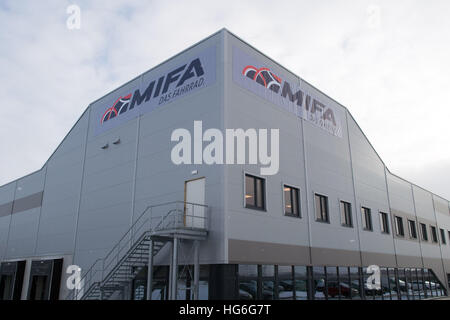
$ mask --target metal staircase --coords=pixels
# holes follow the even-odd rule
[[[188,241],[197,241],[206,239],[208,231],[208,206],[178,201],[147,207],[131,227],[104,258],[96,260],[89,270],[82,276],[78,288],[73,290],[65,299],[74,300],[92,300],[123,299],[127,299],[125,290],[140,271],[148,267],[148,283],[147,295],[150,299],[152,283],[154,259],[167,243],[172,243],[171,274],[171,290],[176,292],[177,256],[178,243],[180,239]],[[198,251],[197,249],[194,258],[198,265]],[[172,297],[176,296],[175,292]]]

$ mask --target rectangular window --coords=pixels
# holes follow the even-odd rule
[[[353,226],[352,221],[351,203],[345,202],[346,201],[341,201],[340,204],[341,217],[342,225],[344,226],[351,227]]]
[[[389,233],[389,229],[388,214],[383,212],[380,212],[380,218],[381,232],[384,233]]]
[[[437,231],[435,226],[431,226],[432,241],[435,243],[439,242],[438,241],[437,235]]]
[[[328,207],[328,198],[325,196],[317,194],[315,194],[315,202],[316,220],[318,221],[325,222],[329,222]]]
[[[285,185],[284,186],[284,207],[285,215],[289,216],[300,217],[299,198],[299,189]]]
[[[428,241],[427,228],[425,224],[424,223],[420,223],[421,229],[422,240],[424,241]]]
[[[409,232],[411,238],[413,239],[417,239],[417,233],[416,226],[416,222],[412,220],[408,220]]]
[[[396,235],[399,236],[403,237],[405,234],[404,235],[403,219],[401,217],[395,216],[395,217]]]
[[[265,210],[265,180],[261,178],[246,174],[245,177],[245,207],[248,208],[260,210]]]
[[[441,237],[442,244],[446,244],[446,240],[445,231],[444,229],[440,229]]]
[[[371,209],[365,207],[361,207],[361,209],[363,225],[364,230],[367,230],[372,231],[373,229],[372,224],[371,213]]]

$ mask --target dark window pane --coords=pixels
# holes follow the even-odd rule
[[[391,288],[389,280],[387,268],[380,268],[380,274],[381,280],[380,278],[381,285],[380,294],[382,295],[382,299],[385,300],[390,300],[391,298]]]
[[[351,299],[358,294],[359,290],[352,288],[349,275],[349,268],[347,267],[340,267],[338,268],[339,274],[339,279],[340,295],[340,299]]]
[[[273,277],[274,275],[274,265],[263,265],[261,266],[262,270],[262,276],[265,277]]]
[[[262,297],[260,297],[264,300],[274,300],[276,296],[276,287],[274,279],[263,279],[262,282]]]
[[[316,220],[321,221],[328,222],[328,200],[326,196],[324,196],[316,194],[315,197]]]
[[[292,279],[292,266],[283,266],[279,265],[278,268],[278,278],[281,279]]]
[[[408,300],[409,298],[409,290],[408,285],[406,281],[405,271],[404,268],[398,268],[398,282],[401,298],[401,300]]]
[[[324,221],[328,221],[328,207],[327,198],[324,196],[322,196],[321,199],[321,210],[322,220]]]
[[[246,180],[246,190],[245,195],[246,205],[253,206],[255,206],[255,195],[254,182],[254,178],[250,176],[247,175],[245,178]]]
[[[257,298],[257,280],[255,279],[252,280],[248,279],[241,279],[239,282],[239,299],[242,300],[256,300]]]
[[[307,268],[304,266],[295,266],[294,269],[294,277],[295,281],[294,286],[295,299],[298,300],[306,300],[308,297],[307,291],[308,293],[307,286],[308,282],[307,275]]]
[[[420,300],[421,298],[421,292],[420,294],[421,288],[421,284],[418,278],[417,273],[417,269],[413,268],[412,267],[409,271],[409,279],[411,294],[414,300]]]
[[[350,203],[343,201],[340,202],[341,218],[342,223],[344,226],[348,226],[351,227],[352,225],[351,205]]]
[[[324,300],[325,298],[325,272],[324,267],[313,267],[313,296],[315,300]]]
[[[300,216],[299,203],[299,190],[295,188],[293,188],[292,191],[292,213],[296,216]]]
[[[261,292],[261,299],[267,300],[271,300],[276,299],[277,291],[278,293],[279,289],[276,284],[275,279],[275,266],[273,265],[263,265],[259,268],[261,268],[261,278],[262,276],[261,285],[262,285]]]
[[[432,241],[436,243],[438,242],[437,235],[436,227],[432,226],[431,225]]]
[[[285,185],[284,186],[283,191],[284,189],[285,210],[285,214],[288,215],[300,217],[299,204],[299,189]]]
[[[389,233],[388,215],[387,213],[381,212],[380,213],[380,217],[381,231],[384,233]]]
[[[397,276],[396,269],[392,268],[388,268],[387,270],[388,280],[389,278],[390,295],[392,300],[397,300],[399,299],[398,295],[398,291]]]
[[[258,265],[239,265],[239,300],[254,300],[258,299]]]
[[[243,264],[239,265],[239,276],[242,277],[257,277],[257,265],[241,265]]]
[[[341,289],[339,284],[337,272],[337,268],[335,267],[326,267],[327,275],[326,288],[326,295],[329,300],[336,300],[340,298],[341,294]]]
[[[408,220],[410,236],[411,238],[416,239],[417,237],[416,225],[415,221],[411,220]]]
[[[245,199],[246,207],[251,208],[265,210],[265,180],[260,178],[249,175],[245,175]]]
[[[292,266],[278,266],[278,299],[283,300],[295,300],[294,291],[293,270]]]
[[[359,268],[355,267],[351,267],[349,268],[350,272],[350,279],[352,291],[352,299],[354,300],[358,300],[362,299],[361,283],[360,282],[361,280],[359,272]]]
[[[293,212],[291,194],[291,189],[292,188],[284,186],[285,204],[285,213],[288,214],[292,214]]]
[[[442,244],[446,244],[446,240],[445,231],[444,229],[440,229],[441,236],[441,240]]]
[[[361,207],[362,218],[363,222],[363,228],[366,230],[372,231],[372,224],[371,215],[371,211],[369,208]]]
[[[428,241],[427,229],[425,224],[422,223],[420,224],[421,226],[422,240],[427,241]]]
[[[261,179],[257,178],[256,181],[256,206],[259,208],[264,209],[264,181]]]
[[[320,197],[317,195],[315,195],[315,208],[316,220],[320,220],[321,219],[320,206]]]
[[[403,219],[401,217],[395,216],[395,220],[396,232],[397,236],[404,236]]]

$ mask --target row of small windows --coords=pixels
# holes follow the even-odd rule
[[[265,199],[265,179],[247,174],[245,176],[245,207],[247,208],[259,210],[266,210]],[[300,217],[300,193],[298,188],[291,186],[285,185],[283,186],[284,206],[284,214],[288,216]]]
[[[242,265],[238,265],[238,287],[236,291],[240,300],[360,300],[364,299],[371,300],[419,300],[446,295],[446,290],[431,269],[407,268],[396,268],[380,267],[379,272],[379,289],[373,289],[368,285],[371,274],[366,267],[328,266],[254,265]]]
[[[248,174],[245,174],[245,207],[258,210],[266,210],[265,197],[265,179]],[[300,190],[295,187],[283,184],[284,210],[285,216],[300,217]],[[316,221],[329,223],[329,214],[328,197],[324,195],[316,193],[314,196],[315,214]],[[351,203],[344,201],[340,201],[341,225],[347,227],[353,227]],[[372,216],[371,208],[361,207],[362,226],[365,231],[373,231]],[[381,232],[386,234],[390,234],[389,223],[389,218],[388,214],[384,212],[379,212]],[[394,216],[395,230],[396,235],[400,237],[405,237],[405,232],[403,218],[399,216]],[[418,235],[416,221],[407,219],[409,233],[410,239],[418,239]],[[428,233],[426,224],[420,222],[421,239],[428,242]],[[438,243],[438,239],[437,228],[434,226],[430,226],[432,242]],[[447,243],[444,229],[440,229],[441,240],[443,245]],[[450,240],[450,231],[447,232]]]
[[[245,265],[241,264],[238,268],[238,296],[240,300],[375,300],[419,300],[447,295],[445,288],[431,269],[405,268],[394,268],[380,267],[379,272],[379,289],[373,289],[368,285],[371,274],[366,267],[328,266],[252,265]]]
[[[407,219],[407,223],[409,232],[409,237],[412,239],[418,239],[418,234],[417,230],[416,221]],[[405,232],[403,226],[403,218],[395,215],[396,231],[396,235],[401,237],[405,237]],[[428,241],[428,231],[426,223],[420,223],[420,233],[422,241]],[[438,243],[438,238],[437,227],[430,225],[431,235],[431,239],[433,243]],[[447,244],[446,235],[445,229],[439,228],[441,239],[442,244]],[[450,231],[448,231],[449,239],[450,237]]]

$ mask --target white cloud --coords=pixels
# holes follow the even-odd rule
[[[7,0],[0,3],[0,93],[2,97],[2,116],[0,120],[0,145],[5,152],[0,160],[0,185],[40,168],[90,102],[172,55],[223,27],[227,28],[348,107],[380,155],[391,170],[414,182],[422,180],[430,190],[450,199],[450,169],[445,164],[450,161],[448,142],[450,70],[450,43],[448,39],[450,4],[447,0],[427,2],[423,1],[261,1],[157,1],[119,0],[104,2],[94,1],[17,1]],[[81,30],[66,29],[67,6],[74,3],[80,6],[82,13]],[[437,161],[442,164],[440,173],[435,170]]]

